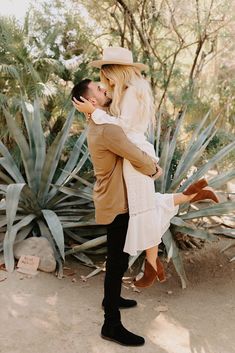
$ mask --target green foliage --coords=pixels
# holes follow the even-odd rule
[[[216,133],[215,127],[217,119],[208,124],[210,113],[206,114],[196,127],[179,160],[175,167],[175,153],[177,144],[183,130],[183,123],[185,116],[185,112],[181,112],[177,118],[172,135],[170,128],[160,142],[159,140],[161,128],[161,115],[159,116],[157,134],[156,154],[158,155],[161,150],[159,165],[163,168],[163,175],[156,182],[156,190],[163,193],[181,192],[185,189],[192,183],[201,178],[211,169],[228,155],[235,150],[235,143],[234,139],[220,148],[211,155],[211,158],[202,165],[200,163],[196,171],[190,177],[190,172],[191,168],[197,165],[202,155],[213,139]],[[179,232],[188,234],[193,237],[205,239],[209,240],[213,238],[213,233],[206,231],[195,226],[192,221],[198,218],[217,215],[218,216],[231,213],[235,211],[235,202],[224,202],[196,211],[184,213],[190,209],[184,206],[180,206],[178,215],[171,220],[171,227],[163,237],[163,241],[166,247],[168,254],[168,258],[172,258],[173,262],[182,282],[182,286],[186,287],[186,277],[183,269],[179,251],[175,243],[174,234]],[[209,185],[218,188],[235,177],[234,169],[231,169],[210,180]]]
[[[94,208],[92,200],[92,184],[82,177],[81,171],[89,156],[85,142],[86,136],[86,129],[81,133],[76,140],[72,150],[62,170],[58,166],[74,117],[74,109],[69,113],[62,129],[47,148],[41,124],[41,114],[38,101],[35,101],[33,111],[29,112],[23,100],[21,105],[27,137],[27,139],[8,110],[4,109],[9,131],[19,146],[22,162],[21,172],[5,145],[0,141],[0,151],[1,155],[0,162],[1,169],[0,174],[1,181],[0,188],[3,198],[0,204],[0,224],[6,232],[4,242],[0,244],[0,250],[4,248],[4,254],[7,271],[14,270],[14,258],[13,251],[14,243],[26,238],[32,232],[38,236],[47,237],[53,247],[61,271],[65,253],[64,232],[74,239],[74,229],[87,229],[86,236],[81,238],[84,242],[100,232],[99,228],[94,228]],[[72,252],[81,251],[77,249]],[[89,244],[85,247],[89,249]]]

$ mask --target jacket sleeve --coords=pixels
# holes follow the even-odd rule
[[[119,156],[126,159],[130,161],[134,168],[143,174],[150,176],[154,175],[156,172],[156,165],[152,158],[146,153],[141,150],[137,147],[128,139],[123,131],[120,127],[115,125],[107,124],[103,130],[103,141],[107,149]]]

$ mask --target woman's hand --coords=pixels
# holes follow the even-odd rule
[[[83,102],[78,101],[74,96],[73,99],[73,104],[77,111],[84,113],[85,115],[88,114],[92,114],[95,110],[96,109],[92,104],[92,103],[83,97],[80,97]]]
[[[163,171],[161,167],[157,164],[156,163],[156,168],[157,170],[156,175],[155,173],[153,177],[152,175],[152,179],[155,180],[159,178],[163,173]]]

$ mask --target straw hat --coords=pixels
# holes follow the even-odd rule
[[[133,56],[131,51],[125,48],[119,47],[108,47],[103,50],[103,56],[101,60],[96,60],[91,62],[89,65],[93,67],[100,68],[103,66],[101,65],[112,64],[125,65],[132,66],[136,67],[141,70],[145,70],[148,69],[148,66],[144,64],[140,63],[134,63],[133,60]]]

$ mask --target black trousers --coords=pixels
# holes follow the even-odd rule
[[[119,300],[121,292],[122,278],[124,274],[128,267],[129,254],[123,252],[126,236],[128,225],[129,218],[129,214],[127,213],[125,214],[121,214],[117,216],[112,223],[107,226],[107,250],[106,271],[104,287],[104,309],[105,313],[104,315],[106,324],[115,325],[120,322]]]

